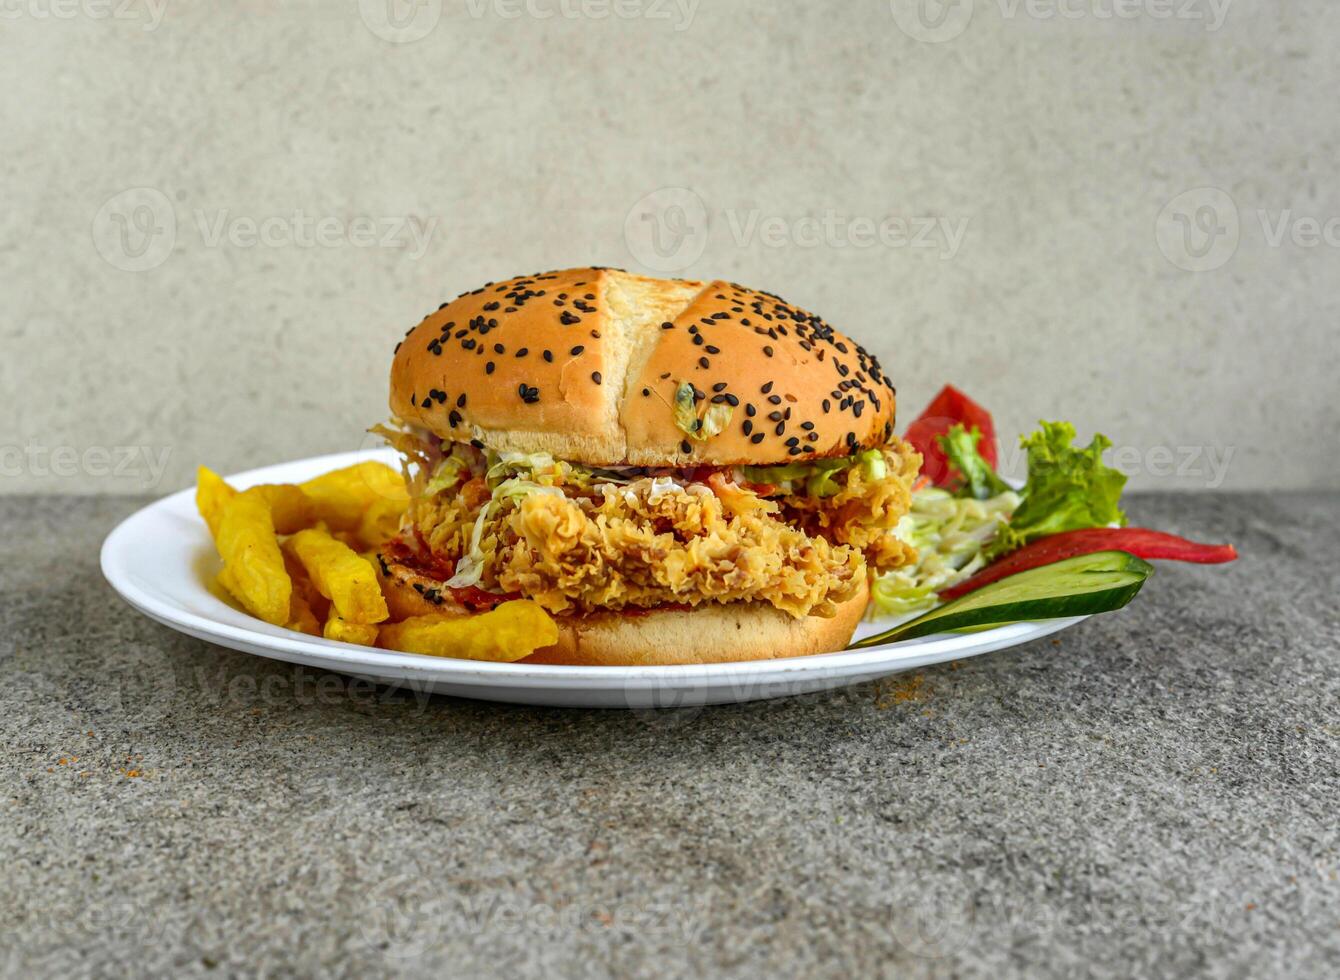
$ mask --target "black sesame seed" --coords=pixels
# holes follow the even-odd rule
[[[461,415],[457,410],[453,409],[449,415],[449,424],[454,428],[461,422],[463,417]]]
[[[774,382],[770,381],[763,385],[760,389],[762,394],[770,394],[774,386]]]
[[[465,407],[467,400],[467,395],[463,392],[456,401],[456,407],[461,408]]]
[[[706,369],[710,367],[710,362],[708,358],[704,356],[705,357],[700,357],[698,362],[701,369]]]
[[[692,454],[692,446],[687,440],[683,440],[680,445],[681,452],[685,454]]]
[[[543,359],[547,362],[552,363],[553,359],[553,352],[547,349],[543,351]]]
[[[733,407],[738,406],[739,400],[737,396],[727,392],[724,396],[726,402]]]
[[[781,436],[785,430],[785,422],[778,422],[778,423],[774,430],[775,435]]]
[[[485,444],[480,440],[476,438],[472,438],[469,443],[474,447],[481,450],[485,448]]]
[[[822,409],[825,414],[829,413],[831,409],[831,404],[829,399],[825,398],[822,402]]]
[[[779,411],[773,411],[768,414],[768,418],[772,421],[777,422],[782,420],[782,413]]]
[[[725,402],[725,396],[721,394],[717,394],[712,396],[711,401],[712,404],[719,404]]]
[[[747,419],[743,423],[742,430],[745,435],[750,435],[753,428],[753,424],[751,420]]]
[[[485,366],[485,371],[486,375],[491,375],[495,369],[495,365],[493,361],[488,361]]]
[[[650,395],[650,390],[644,387],[641,392],[642,396],[646,397]]]
[[[432,407],[432,399],[426,397],[420,402],[420,407],[426,409]]]
[[[673,329],[674,325],[672,322],[666,321],[661,324],[661,329],[666,330]]]
[[[720,353],[720,349],[712,345],[707,345],[704,349],[708,354],[715,355]]]
[[[781,404],[782,400],[780,396],[774,394],[769,396],[767,400],[770,404],[777,405]]]
[[[724,382],[718,382],[712,386],[713,392],[719,392],[724,391],[728,384]]]
[[[753,417],[756,413],[755,406],[751,403],[746,404],[746,416]]]
[[[522,347],[515,354],[515,358],[522,358],[528,355],[528,348]]]
[[[591,377],[594,383],[598,385],[602,384],[602,377],[600,372],[596,371],[597,372],[592,372]]]
[[[786,445],[793,447],[799,444],[799,438],[794,436],[788,438],[785,442]]]
[[[764,433],[755,433],[751,438],[751,443],[756,444],[760,443],[764,438]]]
[[[771,346],[766,345],[762,348],[765,355],[769,357],[773,357],[774,352]]]
[[[814,429],[814,422],[807,421],[800,424],[803,430],[810,431]]]
[[[694,333],[692,337],[692,344],[700,346],[704,343],[704,341],[701,335]]]

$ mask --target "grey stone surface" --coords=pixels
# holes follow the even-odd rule
[[[1021,648],[841,692],[678,715],[527,709],[397,693],[212,647],[164,629],[125,607],[99,577],[96,553],[103,534],[142,501],[116,497],[0,499],[0,726],[5,744],[0,842],[0,964],[9,975],[457,975],[493,969],[505,975],[1091,975],[1334,976],[1340,968],[1340,660],[1334,558],[1340,550],[1340,497],[1137,496],[1130,508],[1137,522],[1240,545],[1242,561],[1221,569],[1165,565],[1132,608]]]

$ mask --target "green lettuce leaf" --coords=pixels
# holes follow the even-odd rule
[[[675,393],[674,416],[676,426],[689,437],[698,441],[705,441],[718,435],[727,427],[733,415],[734,409],[731,405],[724,403],[710,404],[701,417],[697,413],[697,400],[694,386],[688,381],[679,383]]]
[[[1088,446],[1082,449],[1074,447],[1075,429],[1069,422],[1043,422],[1038,431],[1020,440],[1028,455],[1028,480],[1022,492],[1023,501],[989,547],[988,558],[997,557],[1040,537],[1071,530],[1126,523],[1126,517],[1118,505],[1126,479],[1125,475],[1103,464],[1102,453],[1113,444],[1103,434],[1096,435]]]
[[[975,426],[969,431],[961,424],[955,424],[945,435],[938,437],[938,442],[947,459],[960,476],[960,484],[955,491],[956,496],[985,500],[1011,489],[980,454],[977,448],[981,438],[981,431]]]

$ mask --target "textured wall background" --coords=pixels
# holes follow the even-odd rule
[[[201,460],[225,471],[361,445],[363,428],[384,416],[386,370],[394,340],[445,297],[507,274],[586,263],[746,281],[813,309],[879,352],[899,384],[902,420],[909,421],[944,380],[954,380],[995,410],[1003,433],[1019,432],[1044,415],[1112,434],[1139,487],[1340,486],[1336,404],[1340,189],[1337,179],[1340,5],[1324,0],[795,0],[342,0],[0,0],[0,282],[1,492],[177,489]]]

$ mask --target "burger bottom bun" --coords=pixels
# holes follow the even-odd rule
[[[811,616],[798,619],[764,602],[708,603],[696,608],[627,613],[607,612],[575,616],[555,616],[560,638],[555,645],[538,650],[520,662],[534,664],[605,666],[652,666],[704,664],[795,657],[837,651],[846,647],[867,606],[868,590],[863,578],[858,593],[840,606],[832,619]],[[439,604],[431,603],[414,587],[416,583],[425,591],[441,587],[441,583],[386,558],[387,573],[382,582],[392,620],[421,615],[471,615],[475,614],[445,599]]]

